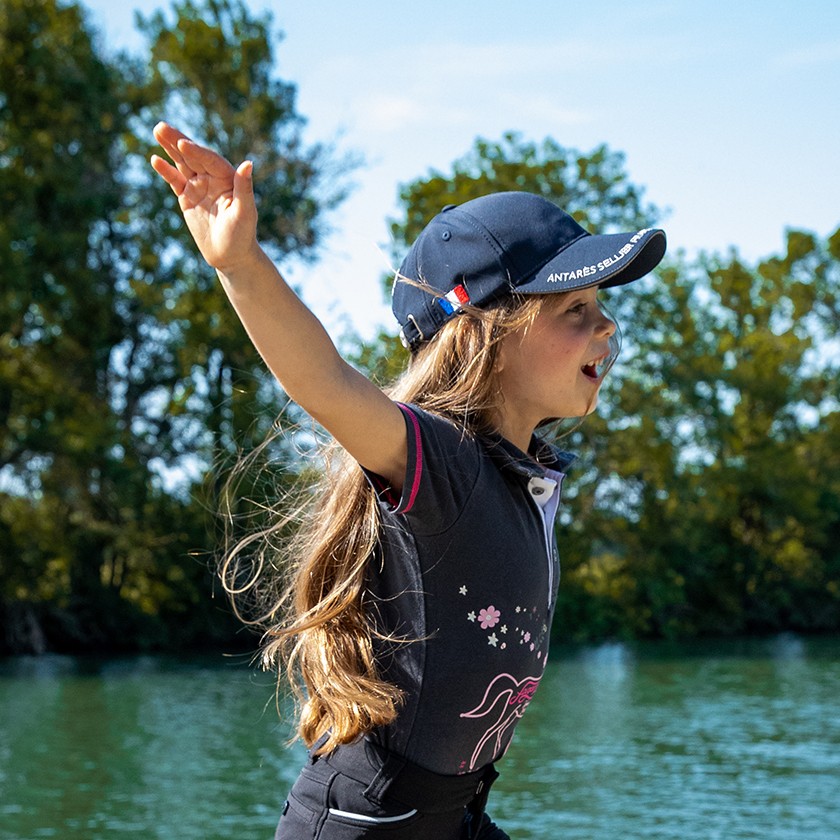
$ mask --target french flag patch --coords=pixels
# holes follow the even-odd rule
[[[468,293],[461,284],[456,286],[442,298],[438,298],[438,302],[447,314],[452,314],[459,311],[463,305],[468,304],[470,300]]]

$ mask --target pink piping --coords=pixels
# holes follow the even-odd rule
[[[419,488],[422,472],[422,449],[421,432],[418,420],[414,413],[405,405],[398,403],[398,405],[404,413],[410,420],[414,430],[415,438],[415,460],[412,485],[407,503],[405,507],[397,512],[402,513],[406,513],[410,511],[415,501]]]

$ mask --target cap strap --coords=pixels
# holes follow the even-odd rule
[[[402,344],[408,349],[412,349],[425,340],[425,336],[418,324],[415,318],[411,313],[407,315],[408,322],[401,327],[399,336]]]

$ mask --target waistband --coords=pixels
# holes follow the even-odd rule
[[[492,763],[477,771],[461,775],[445,775],[432,772],[363,737],[352,744],[339,746],[327,755],[312,758],[312,762],[320,760],[344,775],[366,786],[364,796],[379,806],[386,795],[422,812],[440,813],[466,807],[474,814],[480,815],[485,808],[490,788],[499,775]]]

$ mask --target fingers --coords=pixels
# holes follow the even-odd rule
[[[167,123],[159,122],[153,130],[154,136],[170,157],[178,171],[187,179],[204,172],[215,178],[229,179],[233,177],[234,167],[223,157],[210,149],[196,143],[180,131]]]
[[[151,164],[154,169],[170,186],[175,194],[179,196],[184,192],[187,182],[187,178],[174,166],[162,158],[156,155],[152,155],[151,160]]]
[[[177,129],[165,122],[160,122],[153,128],[153,133],[155,138],[171,158],[175,165],[184,177],[189,178],[195,174],[191,167],[186,163],[178,147],[179,141],[189,141],[188,137]]]
[[[162,122],[154,127],[154,136],[172,159],[172,163],[157,155],[151,156],[151,165],[168,184],[183,204],[194,206],[209,196],[213,199],[226,193],[243,208],[254,204],[252,174],[253,164],[249,161],[244,162],[236,169],[223,157],[210,149],[195,143],[184,134],[166,123]]]
[[[223,157],[210,149],[195,143],[184,136],[177,143],[177,150],[185,164],[197,173],[205,172],[213,178],[230,179],[234,176],[234,167]]]

